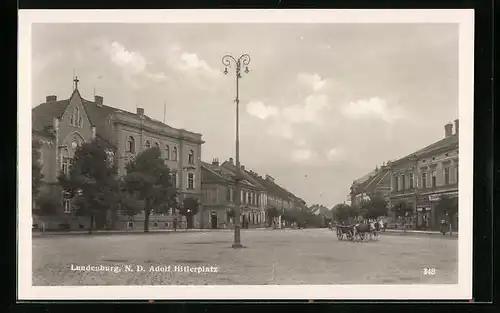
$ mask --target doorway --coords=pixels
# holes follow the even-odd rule
[[[218,221],[217,212],[211,212],[210,216],[211,226],[212,229],[217,229],[218,227]]]

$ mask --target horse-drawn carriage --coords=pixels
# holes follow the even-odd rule
[[[361,223],[350,225],[338,225],[335,227],[338,240],[363,241],[370,239],[373,240],[378,240],[379,234],[380,229],[378,223],[373,222],[367,224]]]

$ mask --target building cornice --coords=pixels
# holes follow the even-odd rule
[[[136,118],[131,117],[127,114],[119,112],[115,112],[113,120],[115,124],[120,124],[134,128],[138,128],[153,133],[163,136],[174,138],[183,141],[189,142],[195,144],[203,144],[206,142],[201,139],[201,134],[194,133],[183,129],[176,129],[165,124],[159,125],[159,122],[150,121],[143,118],[142,119]]]

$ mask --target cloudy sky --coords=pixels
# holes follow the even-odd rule
[[[458,117],[458,27],[449,24],[35,24],[32,30],[32,49],[33,106],[43,102],[46,95],[55,94],[61,99],[71,95],[73,69],[80,80],[80,90],[84,98],[92,99],[95,85],[96,94],[103,96],[105,104],[134,112],[137,106],[143,107],[147,115],[176,127],[202,133],[205,141],[202,151],[202,160],[209,162],[214,158],[225,160],[234,156],[235,103],[235,76],[224,76],[220,57],[227,53],[238,56],[245,52],[251,55],[250,72],[240,81],[241,161],[246,167],[263,174],[269,173],[283,186],[309,202],[330,206],[346,200],[352,182],[388,160],[396,159],[444,137],[444,125]]]

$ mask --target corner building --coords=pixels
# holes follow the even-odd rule
[[[33,138],[44,142],[41,149],[45,185],[57,186],[57,176],[60,170],[68,172],[70,166],[69,162],[72,157],[77,146],[97,136],[113,144],[117,149],[115,157],[120,177],[126,174],[126,164],[132,160],[142,151],[151,147],[156,146],[160,148],[164,160],[172,172],[172,182],[178,187],[180,201],[186,197],[191,197],[201,200],[201,147],[204,142],[201,134],[171,127],[146,115],[143,108],[138,107],[135,113],[124,111],[104,104],[103,96],[95,96],[93,102],[82,98],[78,90],[76,80],[74,92],[69,99],[57,101],[56,96],[48,96],[46,101],[33,109]],[[119,212],[118,216],[111,218],[108,213],[106,219],[112,219],[114,228],[136,228],[144,226],[144,215],[140,214],[132,217],[125,216]],[[175,209],[166,214],[151,214],[150,219],[150,228],[171,228],[175,217]],[[63,216],[59,215],[60,224],[72,219],[74,208],[69,200],[62,197],[61,205]],[[197,215],[191,219],[187,220],[180,217],[180,227],[194,228],[201,224]],[[75,224],[70,222],[72,228],[86,228],[79,219]]]
[[[438,229],[440,220],[445,218],[434,208],[443,195],[456,200],[458,205],[459,153],[458,145],[459,141],[459,121],[455,119],[454,126],[451,122],[445,125],[445,134],[444,138],[401,159],[388,163],[391,173],[391,186],[390,199],[392,206],[403,200],[413,208],[413,226],[419,229],[425,228]],[[458,213],[452,223],[454,229],[458,229]],[[455,125],[455,133],[452,132]]]

